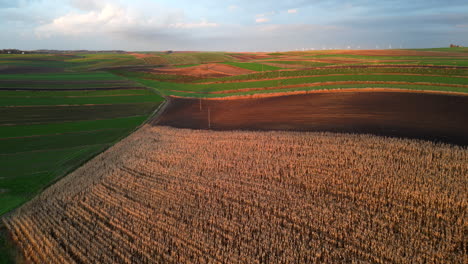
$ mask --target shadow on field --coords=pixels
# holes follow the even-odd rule
[[[319,131],[362,133],[366,133],[384,136],[414,138],[455,144],[464,146],[468,146],[468,96],[442,95],[418,93],[382,92],[354,92],[344,93],[322,93],[251,99],[227,100],[206,100],[171,98],[171,102],[163,115],[151,123],[181,128],[186,128],[224,130],[274,130]]]

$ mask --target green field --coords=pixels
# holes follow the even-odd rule
[[[146,64],[153,65],[160,65],[165,66],[174,65],[198,65],[204,63],[227,62],[235,60],[230,56],[222,52],[190,52],[188,53],[173,53],[169,54],[161,53],[157,53],[149,54],[153,56],[146,57],[142,59]]]
[[[172,67],[179,68],[185,68],[197,66],[202,65],[200,64],[187,64],[183,65],[175,65]]]
[[[263,71],[273,71],[282,69],[283,68],[267,65],[258,63],[254,63],[236,62],[226,62],[228,63],[223,63],[225,64],[237,67],[254,71],[262,72]]]
[[[115,75],[108,72],[67,72],[65,73],[48,73],[26,74],[0,74],[0,80],[10,80],[33,81],[125,81],[125,79]]]
[[[318,62],[308,61],[272,61],[268,60],[270,61],[264,61],[267,63],[285,64],[288,65],[300,65],[306,67],[319,67],[331,65],[333,64],[329,63]]]
[[[36,95],[32,97],[0,97],[0,107],[5,106],[29,106],[52,105],[88,105],[92,104],[96,105],[101,104],[127,104],[136,103],[153,102],[159,100],[159,95],[152,93],[154,94],[138,95],[134,95],[128,94],[109,96],[84,96],[72,97],[44,96],[44,97]]]
[[[468,85],[468,78],[439,76],[409,75],[334,75],[330,76],[325,76],[307,77],[260,81],[223,83],[205,84],[181,83],[162,82],[151,80],[138,80],[141,84],[158,89],[165,95],[181,95],[181,93],[174,93],[178,91],[184,91],[204,93],[232,90],[271,87],[277,87],[293,85],[299,85],[316,84],[330,82],[369,82],[368,87],[373,87],[373,82],[405,82],[417,84],[426,83],[429,87],[432,84],[447,84]],[[438,89],[446,91],[447,87],[455,91],[468,92],[468,88],[455,89],[459,87],[432,86],[430,90]],[[395,84],[389,83],[385,86],[393,89]],[[193,97],[198,94],[186,93],[185,96]],[[228,96],[225,94],[220,94],[217,96]],[[421,85],[419,87],[425,87]]]
[[[324,75],[345,74],[351,75],[364,74],[376,74],[381,73],[383,74],[392,73],[428,75],[461,76],[468,76],[468,69],[459,69],[449,68],[445,69],[427,68],[397,68],[399,67],[391,68],[329,68],[325,67],[323,68],[319,68],[299,70],[289,71],[274,72],[256,73],[241,75],[219,78],[213,78],[200,80],[196,82],[220,82],[243,81],[252,81],[264,79],[276,78],[280,77],[285,78],[292,78],[306,76]],[[144,75],[141,79],[146,79]]]
[[[15,74],[0,74],[0,164],[3,173],[0,177],[0,215],[20,205],[31,198],[42,189],[127,135],[146,120],[163,100],[157,93],[133,82],[109,72],[76,72]],[[23,61],[27,64],[27,59],[41,58],[41,63],[48,63],[43,56],[30,56]],[[36,89],[34,91],[6,90],[12,88]],[[97,59],[97,55],[78,59],[72,56],[72,60],[84,60],[89,57]],[[44,91],[40,89],[61,89],[57,91]],[[105,88],[117,88],[119,90],[98,90]],[[49,56],[53,59],[64,59],[59,56]],[[90,90],[76,90],[66,91],[66,89],[92,89]]]

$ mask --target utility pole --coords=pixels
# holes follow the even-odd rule
[[[209,130],[211,127],[210,112],[210,108],[208,108],[208,124]]]

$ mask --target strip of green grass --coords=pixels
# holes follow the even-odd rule
[[[83,146],[59,150],[55,150],[40,152],[29,152],[11,155],[0,155],[1,159],[0,164],[3,172],[0,181],[0,187],[3,191],[0,195],[0,216],[30,199],[40,190],[49,184],[50,182],[79,165],[109,145],[93,145],[91,146]]]
[[[0,97],[0,106],[29,106],[52,105],[86,105],[95,104],[93,105],[102,104],[129,104],[134,103],[157,102],[161,97],[153,93],[152,95],[116,96],[107,96],[85,97],[35,97],[31,98],[25,97]]]
[[[197,66],[202,65],[200,64],[188,64],[184,65],[173,65],[173,67],[178,68],[185,68]]]
[[[85,80],[89,81],[96,80],[125,80],[120,77],[115,75],[108,72],[81,72],[77,73],[56,73],[50,74],[52,73],[36,74],[0,74],[0,80],[26,80],[30,81],[39,80],[47,80],[56,81],[61,80],[65,81],[80,80]]]
[[[54,124],[23,125],[15,126],[0,126],[0,139],[12,137],[20,137],[44,135],[53,134],[68,133],[97,130],[131,128],[136,127],[146,120],[147,116],[134,116],[134,117],[112,118],[114,119],[95,120],[72,122],[66,122]]]
[[[250,88],[275,87],[275,86],[294,85],[325,82],[348,81],[385,81],[414,82],[440,83],[443,84],[457,84],[468,85],[468,78],[447,77],[427,76],[401,75],[335,75],[333,76],[328,76],[308,77],[289,79],[248,82],[227,83],[205,84],[192,84],[176,83],[160,82],[148,80],[140,80],[141,83],[147,86],[156,88],[166,94],[170,94],[171,90],[202,92],[208,92],[239,89]]]
[[[438,48],[420,49],[411,49],[409,50],[423,51],[427,51],[450,52],[461,52],[468,53],[468,47],[460,47],[458,48]]]
[[[2,83],[0,80],[0,88],[16,88],[39,89],[37,90],[44,89],[77,89],[110,88],[126,88],[133,87],[137,88],[138,86],[132,83],[107,83],[109,84],[101,83],[91,83],[73,84],[53,83],[49,84],[39,83]]]
[[[249,91],[243,92],[237,92],[222,94],[207,94],[193,93],[175,92],[171,92],[170,96],[171,95],[186,97],[207,98],[219,98],[233,96],[253,95],[258,94],[283,93],[301,91],[326,90],[352,89],[369,88],[383,88],[400,89],[420,91],[432,91],[455,92],[468,93],[468,89],[465,88],[453,87],[417,85],[402,85],[380,84],[352,84],[350,85],[325,85],[309,87],[290,88],[290,89],[281,88],[268,90]]]
[[[449,76],[468,76],[468,69],[441,69],[419,68],[400,68],[396,67],[394,68],[334,68],[326,68],[291,71],[281,71],[280,76],[283,77],[297,77],[315,75],[344,74],[360,74],[391,73],[414,74],[440,75]],[[273,78],[277,78],[280,74],[278,72],[266,72],[264,73],[255,73],[251,74],[234,76],[219,78],[213,78],[197,81],[200,82],[215,82],[249,80],[259,80]]]
[[[266,61],[264,62],[273,63],[281,64],[294,65],[302,65],[308,67],[319,67],[331,65],[333,64],[329,63],[315,62],[309,61]]]
[[[24,137],[16,138],[0,139],[0,154],[8,154],[40,150],[69,148],[87,145],[104,144],[113,142],[120,138],[123,135],[129,132],[132,128],[125,128],[123,129],[108,129],[99,131],[89,131],[55,135],[48,135],[32,137]]]
[[[24,60],[0,60],[0,64],[3,65],[11,66],[32,67],[37,67],[56,68],[65,68],[73,65],[72,63],[61,61],[44,61]]]
[[[191,76],[180,75],[170,74],[156,74],[145,72],[134,72],[130,71],[114,70],[113,73],[124,77],[131,80],[144,79],[162,81],[183,82],[188,82],[196,80],[199,80],[199,78]]]
[[[127,89],[123,90],[94,90],[72,91],[0,91],[0,98],[11,97],[72,97],[70,96],[78,97],[104,96],[123,95],[152,95],[155,93],[147,89]]]
[[[153,112],[163,99],[157,102],[130,104],[102,105],[84,106],[48,106],[26,107],[0,107],[0,125],[16,125],[33,124],[56,123],[75,121],[106,119],[126,117],[148,115]]]
[[[237,67],[254,71],[260,71],[258,72],[265,71],[271,71],[283,69],[283,68],[273,66],[257,63],[250,63],[232,62],[227,62],[223,63],[225,64]]]
[[[46,151],[34,152],[29,152],[5,155],[0,155],[0,167],[2,167],[2,180],[8,178],[14,178],[20,176],[28,175],[38,173],[46,172],[51,170],[60,163],[60,161],[67,157],[72,153],[74,153],[82,149],[82,147],[77,147],[79,148],[63,149]]]

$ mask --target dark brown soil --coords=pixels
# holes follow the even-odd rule
[[[275,130],[320,131],[366,133],[387,136],[405,137],[445,142],[468,146],[468,96],[443,95],[416,93],[382,92],[351,92],[349,93],[330,93],[286,96],[252,99],[226,100],[172,99],[165,112],[161,117],[153,121],[153,124],[166,125],[181,128],[210,129],[219,130]]]

